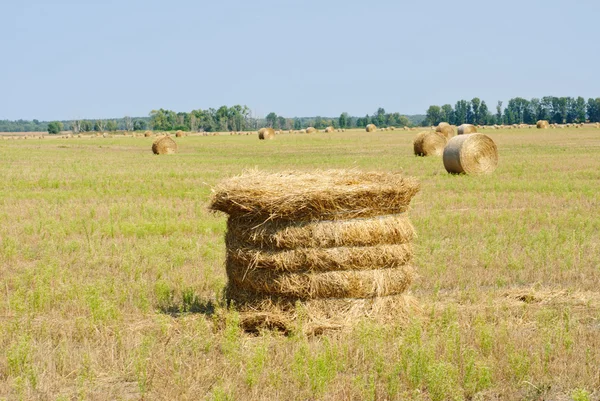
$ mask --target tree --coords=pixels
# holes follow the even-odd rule
[[[589,98],[587,104],[587,112],[588,118],[590,122],[600,122],[600,98],[592,99],[594,98]]]
[[[276,113],[272,112],[268,114],[265,119],[268,126],[272,128],[275,127],[275,126],[277,122],[277,117]]]
[[[502,101],[498,101],[497,103],[496,110],[496,123],[498,124],[502,124],[502,118],[503,120],[502,111],[502,106],[503,102]]]
[[[108,120],[106,124],[106,129],[109,131],[116,131],[117,129],[117,124],[115,120]]]
[[[293,125],[295,130],[299,130],[302,129],[302,124],[300,119],[299,118],[295,118],[294,120],[294,124]]]
[[[57,121],[53,121],[48,124],[48,133],[51,134],[59,134],[63,128],[63,124],[62,123]]]
[[[428,125],[435,125],[439,124],[442,120],[442,111],[440,107],[435,105],[431,105],[428,109],[426,113],[426,120]]]
[[[83,132],[87,132],[92,131],[93,127],[93,125],[91,121],[89,120],[83,120],[82,122],[81,120],[80,130]]]
[[[372,120],[374,124],[378,125],[376,126],[382,127],[386,125],[386,113],[384,108],[380,107],[379,107]]]
[[[94,130],[100,132],[104,132],[106,129],[106,121],[101,119],[95,121]]]
[[[76,134],[80,132],[81,130],[81,121],[79,120],[73,120],[72,124],[71,125],[71,130]]]
[[[455,125],[459,125],[467,123],[467,119],[471,112],[470,103],[465,100],[461,100],[456,103],[454,108],[455,118]]]
[[[147,126],[146,122],[143,120],[135,120],[134,123],[134,130],[138,131],[139,130],[145,130]]]
[[[343,112],[340,116],[338,120],[339,127],[342,128],[347,128],[348,122],[348,114],[349,113]]]
[[[478,111],[479,116],[478,119],[477,124],[483,125],[487,125],[489,123],[491,116],[486,103],[485,101],[482,101],[480,106],[479,107],[479,113]]]
[[[132,118],[128,116],[125,116],[124,118],[126,131],[133,131],[134,127],[134,124]]]
[[[449,104],[444,104],[441,108],[441,121],[447,122],[450,124],[454,124],[455,122],[454,111],[451,105]]]

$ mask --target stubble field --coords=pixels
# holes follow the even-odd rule
[[[285,134],[272,141],[259,141],[256,136],[178,137],[179,154],[155,157],[150,150],[152,138],[37,139],[0,141],[0,400],[186,400],[341,400],[551,399],[600,400],[600,129],[588,128],[484,130],[499,146],[500,164],[494,175],[479,177],[447,175],[440,158],[418,158],[412,155],[413,131]],[[378,325],[363,319],[347,330],[314,337],[264,332],[257,336],[240,331],[236,312],[224,310],[219,300],[226,281],[224,265],[225,216],[207,211],[213,184],[251,167],[267,170],[344,168],[397,171],[419,178],[422,186],[409,213],[417,232],[415,264],[420,276],[411,289],[422,310],[411,317],[398,317],[398,324]]]

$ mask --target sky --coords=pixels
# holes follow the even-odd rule
[[[380,107],[403,114],[424,114],[429,105],[453,104],[462,99],[482,98],[493,111],[497,101],[518,97],[569,96],[600,97],[600,0],[507,0],[503,1],[465,0],[278,1],[274,0],[168,1],[140,0],[0,0],[0,119],[68,120],[147,116],[152,109],[164,108],[180,112],[239,104],[248,106],[257,118],[272,112],[288,117],[301,116],[338,116],[343,112],[360,116],[373,113]]]

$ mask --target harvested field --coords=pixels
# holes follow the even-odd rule
[[[598,190],[600,179],[600,130],[593,126],[557,129],[499,128],[484,131],[495,141],[501,161],[491,176],[448,175],[440,159],[413,157],[413,132],[400,130],[368,134],[362,129],[324,135],[283,135],[266,144],[254,135],[193,136],[183,138],[185,142],[171,157],[156,157],[148,150],[153,138],[90,137],[68,139],[47,135],[45,140],[0,140],[0,278],[0,399],[83,399],[336,400],[340,399],[441,400],[446,398],[480,400],[597,399],[599,390],[600,330],[600,225]],[[252,323],[224,305],[227,218],[207,210],[213,186],[251,167],[267,173],[337,169],[396,171],[419,180],[421,188],[407,212],[418,236],[412,239],[414,256],[410,264],[418,274],[406,295],[360,300],[308,301],[298,309],[294,327],[284,334],[277,331],[279,310],[297,308],[294,299],[277,299],[271,306],[255,305],[261,312]],[[312,240],[307,232],[295,233],[297,239],[279,242],[275,225],[248,239],[282,251]],[[329,325],[337,331],[316,331],[309,322],[344,315]],[[314,233],[331,231],[328,227],[311,228],[308,221],[297,227]],[[362,240],[340,229],[340,238]],[[349,314],[353,325],[341,331]],[[381,321],[368,318],[370,314],[388,317]],[[253,334],[244,333],[243,327],[257,327]]]

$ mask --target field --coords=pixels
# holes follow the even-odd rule
[[[272,141],[259,141],[256,136],[178,137],[179,154],[155,157],[149,149],[153,138],[125,138],[0,140],[0,400],[348,400],[486,400],[511,399],[600,400],[600,129],[588,128],[485,130],[499,146],[500,166],[490,177],[448,176],[440,158],[419,158],[412,156],[412,131],[285,134]],[[225,284],[224,247],[225,216],[207,211],[212,186],[224,178],[253,167],[270,171],[287,169],[344,168],[402,171],[423,183],[409,213],[417,231],[415,266],[421,276],[411,289],[422,310],[387,326],[361,320],[348,330],[312,337],[265,332],[257,336],[243,333],[237,325],[239,315],[220,306],[221,293]]]

